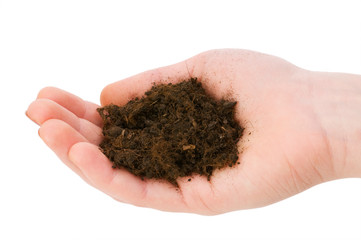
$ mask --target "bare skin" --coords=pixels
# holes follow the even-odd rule
[[[98,105],[83,100],[76,96],[59,89],[50,87],[42,89],[27,111],[28,117],[40,125],[39,135],[61,160],[89,184],[121,202],[168,211],[187,212],[209,215],[218,214],[236,210],[260,207],[271,204],[301,192],[317,184],[336,179],[361,176],[361,76],[348,74],[313,72],[299,68],[279,58],[245,50],[226,49],[209,51],[198,55],[177,64],[145,72],[140,74],[106,86],[101,93],[101,105],[112,104],[123,105],[132,98],[143,95],[153,82],[169,82],[173,83],[196,76],[206,89],[217,98],[224,96],[238,100],[236,117],[246,129],[245,135],[239,143],[241,164],[234,167],[216,171],[210,181],[203,177],[193,176],[192,181],[188,183],[187,178],[179,179],[179,190],[168,183],[152,180],[143,181],[124,170],[112,169],[110,161],[101,153],[97,146],[101,140],[101,120],[96,111]]]

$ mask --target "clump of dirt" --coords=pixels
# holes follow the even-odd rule
[[[234,120],[234,108],[237,102],[222,100],[218,101],[209,96],[203,88],[200,82],[195,78],[175,84],[165,84],[155,85],[141,98],[135,98],[123,106],[110,105],[97,109],[104,122],[103,131],[104,138],[100,145],[101,150],[113,163],[113,168],[123,168],[144,179],[165,179],[178,188],[177,178],[198,174],[204,176],[209,180],[214,170],[223,168],[227,166],[231,167],[238,162],[238,152],[237,143],[243,132],[243,128]]]

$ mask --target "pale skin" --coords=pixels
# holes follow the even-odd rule
[[[154,180],[143,180],[122,169],[113,169],[111,163],[102,153],[97,146],[102,138],[101,128],[102,122],[96,110],[99,106],[57,88],[49,87],[40,90],[37,99],[28,107],[27,116],[40,126],[39,135],[64,163],[89,184],[121,202],[167,211],[186,212],[208,215],[220,214],[231,211],[266,206],[301,192],[315,185],[332,180],[350,177],[361,177],[361,76],[352,74],[313,72],[295,66],[277,57],[244,50],[229,49],[208,51],[176,64],[142,73],[106,86],[101,93],[101,105],[114,104],[123,105],[132,98],[143,95],[151,86],[153,82],[174,83],[193,77],[197,77],[209,93],[218,99],[223,97],[239,101],[236,107],[236,118],[245,128],[245,133],[239,144],[239,166],[217,170],[209,181],[204,177],[193,175],[190,182],[187,178],[178,179],[179,189],[166,182]]]

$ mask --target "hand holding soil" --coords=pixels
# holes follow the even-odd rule
[[[338,73],[311,72],[297,67],[279,58],[250,51],[229,49],[205,52],[177,64],[145,72],[140,74],[106,86],[101,93],[102,106],[112,104],[122,106],[136,97],[140,98],[155,84],[175,84],[191,78],[197,78],[208,93],[218,100],[227,99],[238,102],[235,106],[235,120],[244,128],[243,135],[238,143],[238,165],[214,170],[209,182],[206,176],[195,175],[177,178],[176,183],[177,187],[166,181],[151,179],[143,180],[124,169],[112,169],[113,164],[98,147],[103,138],[102,129],[103,122],[97,110],[100,106],[83,100],[76,96],[56,88],[44,88],[27,110],[28,117],[40,125],[39,135],[61,160],[88,183],[112,197],[122,202],[169,211],[191,212],[210,215],[243,209],[265,206],[296,194],[325,181],[348,177],[361,177],[361,76]],[[183,151],[194,151],[195,144],[182,144]]]
[[[112,104],[97,109],[103,120],[103,133],[104,137],[100,145],[102,151],[113,163],[113,168],[123,168],[144,179],[154,179],[165,180],[178,187],[177,179],[181,177],[187,177],[190,182],[193,175],[206,176],[209,181],[214,171],[228,166],[231,167],[238,163],[238,148],[237,143],[244,130],[234,118],[234,109],[236,102],[223,100],[219,101],[215,100],[202,88],[202,84],[197,79],[193,78],[176,84],[171,83],[154,85],[141,99],[137,98],[120,107]]]

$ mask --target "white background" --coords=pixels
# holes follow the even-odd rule
[[[345,72],[361,74],[361,10],[360,1],[190,1],[154,1],[32,0],[0,0],[0,81],[1,146],[0,171],[0,239],[333,239],[361,239],[361,179],[345,179],[322,184],[281,202],[263,208],[235,212],[213,217],[184,214],[168,213],[121,204],[87,185],[77,176],[63,165],[45,145],[37,135],[37,126],[25,117],[25,111],[40,89],[45,86],[56,86],[74,93],[85,99],[99,103],[99,93],[106,84],[149,69],[177,62],[203,51],[216,48],[244,48],[267,53],[281,57],[301,67],[312,70]]]

